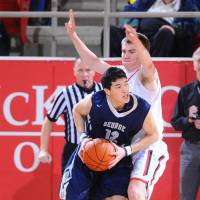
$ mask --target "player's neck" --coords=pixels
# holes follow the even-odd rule
[[[107,97],[113,107],[114,108],[118,111],[123,109],[125,105],[125,103],[122,104],[122,103],[117,102],[108,96]]]
[[[108,99],[108,100],[114,109],[118,112],[119,112],[119,113],[128,111],[133,105],[134,102],[132,96],[129,96],[129,102],[125,103],[120,103],[115,101],[111,98],[107,97]]]

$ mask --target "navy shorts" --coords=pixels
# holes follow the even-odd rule
[[[72,156],[67,165],[63,175],[62,180],[60,191],[60,199],[75,200],[73,199],[80,200],[88,200],[88,199],[101,200],[107,197],[112,197],[110,196],[116,195],[127,196],[127,192],[130,175],[132,169],[132,165],[131,158],[127,158],[111,169],[103,172],[95,172],[87,168],[82,162],[77,154],[78,152],[78,147]]]
[[[76,148],[77,148],[78,144],[74,144],[69,142],[66,142],[64,145],[62,155],[62,164],[61,162],[62,169],[61,167],[62,171],[62,175],[64,171],[64,170],[69,159],[72,154]]]
[[[99,175],[96,180],[90,194],[92,198],[93,199],[97,200],[101,200],[107,197],[110,197],[114,195],[119,195],[127,197],[128,196],[127,194],[128,186],[130,178],[130,174],[132,169],[132,164],[128,165],[118,165],[109,170],[106,171]]]

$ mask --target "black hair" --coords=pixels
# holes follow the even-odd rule
[[[112,84],[112,82],[114,82],[118,79],[123,78],[127,78],[126,73],[121,69],[117,67],[111,67],[107,69],[104,73],[101,78],[101,81],[103,88],[110,89]]]
[[[137,35],[139,39],[143,45],[148,51],[149,53],[150,51],[150,41],[149,40],[144,34],[140,33],[137,32]],[[125,43],[123,42],[129,43],[133,43],[125,37],[122,41],[121,44]]]

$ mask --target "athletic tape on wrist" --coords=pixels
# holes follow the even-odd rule
[[[131,146],[128,146],[124,147],[125,152],[125,156],[128,156],[132,154],[132,151]]]
[[[87,133],[86,132],[82,132],[80,135],[80,142],[84,141],[82,140],[88,137]]]

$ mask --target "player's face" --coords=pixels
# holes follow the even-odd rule
[[[89,88],[91,88],[93,85],[95,72],[88,67],[84,65],[81,61],[77,61],[77,62],[74,68],[74,74],[76,79],[76,83],[82,87]]]
[[[139,67],[137,66],[141,66],[140,65],[138,57],[137,52],[133,44],[125,42],[122,45],[122,62],[123,66],[128,70],[126,71],[130,71],[135,69]]]
[[[128,82],[126,78],[121,78],[112,83],[111,88],[109,89],[105,89],[107,95],[112,104],[115,108],[123,107],[124,105],[125,104],[129,102],[130,98],[129,91]]]
[[[197,79],[200,81],[200,54],[198,54],[194,59],[193,65],[194,63],[194,69],[196,72]]]

